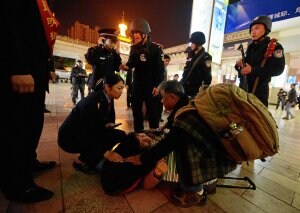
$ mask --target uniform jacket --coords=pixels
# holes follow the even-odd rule
[[[297,93],[294,87],[293,89],[291,89],[288,93],[288,97],[287,101],[291,103],[297,103]]]
[[[245,62],[252,66],[252,72],[247,75],[248,88],[248,92],[252,92],[252,91],[256,77],[259,77],[259,81],[256,90],[254,94],[266,105],[268,100],[269,85],[267,84],[271,81],[271,77],[280,75],[284,71],[285,61],[283,47],[278,42],[273,53],[271,57],[267,59],[266,63],[265,63],[264,67],[260,67],[269,43],[271,38],[267,37],[265,39],[259,42],[254,42],[249,45],[247,49],[246,54]],[[240,88],[243,84],[243,79],[240,70],[236,67],[239,75],[240,81]]]
[[[198,93],[199,89],[202,84],[209,85],[210,85],[212,80],[211,71],[211,66],[212,56],[206,52],[204,48],[202,48],[197,54],[193,56],[190,62],[186,64],[185,70],[183,74],[183,77],[181,81],[185,90],[185,93],[189,96],[193,97]],[[190,71],[193,65],[199,56],[204,53],[200,60],[192,71],[190,75],[188,77],[188,74]]]
[[[162,50],[160,46],[151,42],[147,42],[144,45],[140,44],[136,44],[132,46],[127,64],[126,64],[130,69],[135,68],[133,75],[133,84],[142,86],[157,87],[163,80],[164,71],[163,54]]]
[[[113,99],[110,107],[107,99],[103,91],[94,92],[80,101],[73,109],[72,111],[62,124],[60,128],[60,137],[64,138],[67,137],[84,138],[94,132],[100,132],[105,131],[105,124],[110,123],[115,123],[115,115],[114,104]]]
[[[71,80],[71,83],[74,84],[84,84],[85,82],[85,78],[87,77],[86,74],[87,74],[85,69],[81,68],[77,66],[76,66],[72,68],[70,76]],[[81,74],[85,74],[85,76],[79,76],[80,72]]]
[[[98,80],[110,74],[114,74],[114,73],[119,71],[119,67],[121,64],[121,58],[119,54],[114,50],[109,50],[102,44],[89,48],[87,54],[86,52],[85,57],[87,61],[91,66],[92,64],[93,71],[93,75],[92,79],[93,79],[92,85],[92,89],[95,89],[95,85]]]

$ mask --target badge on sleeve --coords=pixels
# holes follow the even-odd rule
[[[141,54],[140,56],[140,60],[144,62],[147,61],[145,54]]]
[[[274,57],[278,58],[282,58],[283,56],[283,50],[281,49],[277,49],[279,50],[275,50],[273,53]]]
[[[207,66],[208,68],[211,67],[211,61],[205,61],[206,68]]]

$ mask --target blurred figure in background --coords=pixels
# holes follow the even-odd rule
[[[187,63],[182,77],[181,82],[184,88],[186,94],[192,99],[198,92],[201,85],[205,85],[210,86],[212,79],[211,72],[211,68],[212,56],[204,50],[203,44],[205,44],[206,40],[204,33],[198,31],[191,34],[189,41],[191,44],[190,50],[187,50],[187,54],[192,54],[192,57],[189,63]]]
[[[280,104],[281,104],[281,108],[283,111],[286,100],[287,92],[285,91],[281,88],[278,93],[277,96],[278,96],[276,108],[277,110]]]
[[[78,97],[78,91],[80,91],[81,97],[82,100],[85,96],[84,92],[86,81],[85,83],[85,78],[87,78],[87,74],[85,69],[83,69],[83,63],[81,60],[77,60],[76,65],[72,68],[70,77],[72,85],[72,101],[75,106],[76,104],[76,100]]]

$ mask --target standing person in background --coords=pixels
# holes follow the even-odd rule
[[[134,131],[141,132],[145,129],[143,123],[144,119],[142,107],[145,101],[147,116],[150,128],[155,129],[159,127],[160,116],[157,105],[158,91],[157,87],[163,80],[164,71],[163,54],[161,47],[151,41],[150,35],[151,31],[149,24],[145,19],[137,18],[132,21],[130,25],[130,31],[134,39],[134,45],[132,45],[128,61],[125,65],[120,66],[121,71],[135,68],[133,75],[132,105],[133,116],[134,120]]]
[[[281,102],[281,107],[282,111],[284,109],[285,101],[287,94],[288,93],[281,88],[278,93],[277,96],[278,96],[276,108],[277,110]]]
[[[80,90],[81,98],[82,99],[84,98],[85,82],[85,78],[87,78],[87,74],[85,70],[84,68],[83,70],[83,63],[81,60],[77,60],[76,65],[72,68],[70,78],[71,78],[72,88],[72,101],[75,106],[76,104],[76,100],[78,97],[78,90]]]
[[[55,72],[54,61],[53,57],[51,57],[51,59],[49,60],[49,64],[50,80],[54,83],[56,83],[57,76]],[[51,111],[46,108],[46,104],[44,104],[44,113],[51,113]],[[47,92],[49,93],[49,89]]]
[[[297,102],[297,93],[295,89],[295,84],[291,84],[290,87],[291,88],[288,94],[288,97],[285,105],[286,115],[286,116],[281,119],[289,120],[289,115],[291,118],[292,119],[296,117],[292,115],[291,111],[291,107],[295,106]]]
[[[179,77],[179,75],[178,74],[174,74],[173,79],[174,80],[178,81]]]
[[[191,98],[195,97],[198,92],[201,85],[203,84],[209,86],[212,80],[211,70],[211,66],[212,56],[204,50],[203,44],[205,44],[206,40],[204,33],[200,32],[195,32],[190,35],[189,42],[191,42],[191,48],[190,46],[192,57],[190,63],[187,63],[182,77],[181,82],[187,95]]]
[[[272,24],[272,20],[267,16],[257,16],[251,23],[249,27],[249,31],[253,42],[247,47],[245,62],[241,59],[236,62],[235,68],[238,72],[238,75],[240,79],[240,86],[242,89],[246,79],[248,87],[248,92],[254,93],[255,96],[266,106],[268,106],[269,90],[269,82],[271,81],[271,77],[280,75],[284,70],[285,62],[284,51],[282,46],[277,41],[274,47],[274,50],[270,53],[270,57],[266,59],[264,66],[261,65],[264,59],[264,56],[269,47],[268,47],[271,42],[270,37],[266,36],[271,32]],[[245,67],[242,65],[245,64]],[[255,91],[252,90],[255,88]]]
[[[108,75],[114,74],[115,72],[119,72],[119,67],[121,64],[121,59],[120,55],[115,48],[118,41],[117,37],[118,33],[116,29],[112,28],[106,28],[98,31],[99,33],[98,45],[93,47],[89,48],[85,56],[86,61],[91,65],[93,70],[92,75],[91,84],[91,88],[93,91],[98,80],[102,79]]]
[[[3,42],[2,49],[5,53],[1,59],[0,71],[1,84],[0,88],[2,97],[7,102],[1,105],[1,112],[4,112],[0,120],[5,124],[1,129],[1,134],[3,138],[0,142],[0,166],[1,170],[0,181],[0,187],[6,198],[10,200],[22,202],[36,202],[50,199],[54,195],[51,191],[35,184],[32,174],[34,172],[38,172],[53,168],[57,163],[53,161],[45,162],[38,161],[36,151],[43,127],[44,121],[44,115],[45,91],[48,91],[49,77],[49,61],[52,57],[53,47],[59,24],[53,15],[48,5],[46,0],[18,0],[5,2],[5,8],[0,15],[4,16],[2,20],[3,27],[7,30],[2,36],[3,40],[8,42]]]
[[[87,79],[86,83],[88,87],[88,93],[89,95],[92,91],[92,73],[89,73]]]
[[[131,109],[132,103],[132,76],[133,72],[132,70],[128,70],[127,72],[126,79],[125,87],[127,92],[126,97],[127,110]]]

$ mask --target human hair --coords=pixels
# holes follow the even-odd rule
[[[160,92],[164,91],[166,93],[173,94],[179,97],[181,97],[185,94],[184,89],[180,82],[179,82],[175,80],[171,80],[167,81],[163,81],[159,86],[159,88],[158,86]]]
[[[98,80],[95,87],[95,91],[97,91],[104,88],[105,84],[106,84],[110,87],[111,87],[120,82],[121,80],[124,84],[125,83],[124,79],[120,76],[116,74],[110,74],[108,75],[102,79]]]
[[[170,59],[171,60],[170,56],[167,54],[165,54],[164,57],[164,59]]]

